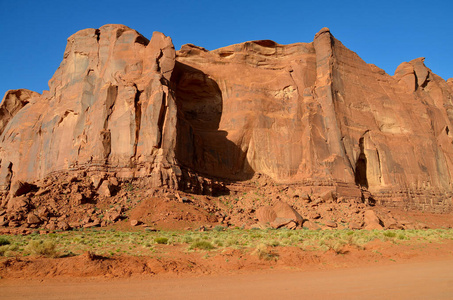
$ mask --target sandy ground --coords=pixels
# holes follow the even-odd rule
[[[126,256],[102,259],[91,259],[85,255],[63,258],[6,258],[1,262],[0,299],[223,299],[407,299],[453,299],[453,241],[447,240],[437,243],[410,242],[398,244],[376,240],[367,244],[364,250],[349,247],[342,255],[331,251],[303,251],[294,247],[281,247],[278,251],[280,255],[277,261],[263,261],[254,255],[235,250],[217,253],[213,252],[209,258],[204,258],[204,251],[184,254],[175,247],[168,247],[167,257],[158,258]]]
[[[5,280],[0,281],[0,293],[2,299],[156,299],[277,299],[285,298],[292,299],[435,299],[453,299],[453,259],[447,260],[428,261],[380,266],[371,266],[354,268],[311,271],[281,271],[281,270],[230,275],[170,278],[126,279],[107,280],[103,279],[90,279],[74,281],[69,279],[51,279],[43,281]]]

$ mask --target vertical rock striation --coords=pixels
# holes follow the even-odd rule
[[[5,112],[2,117],[1,153],[0,184],[6,191],[11,183],[11,177],[16,180],[33,181],[54,172],[82,169],[112,170],[125,177],[132,177],[144,174],[151,175],[156,185],[168,185],[176,188],[177,181],[172,170],[175,166],[174,149],[176,114],[174,99],[169,87],[169,81],[174,65],[175,51],[170,38],[156,32],[150,41],[135,31],[123,25],[106,25],[98,29],[85,29],[69,37],[62,63],[49,82],[50,89],[41,95],[25,91],[9,91],[3,100],[0,111]],[[9,171],[13,175],[5,176]]]

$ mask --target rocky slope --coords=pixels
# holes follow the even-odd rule
[[[226,183],[243,182],[259,174],[269,177],[273,183],[296,187],[308,195],[328,193],[337,198],[371,201],[386,205],[439,212],[449,212],[452,206],[453,138],[453,79],[443,80],[424,65],[422,58],[402,63],[392,77],[376,66],[366,63],[343,45],[325,28],[316,34],[313,42],[281,45],[269,40],[247,42],[211,51],[189,44],[176,51],[169,37],[157,32],[148,40],[137,32],[123,25],[106,25],[98,29],[87,29],[78,32],[69,38],[62,63],[49,82],[49,91],[40,94],[26,90],[11,90],[6,93],[0,106],[0,183],[3,207],[22,194],[19,188],[28,182],[33,193],[48,185],[49,178],[101,178],[96,187],[90,186],[90,193],[103,194],[99,189],[101,181],[128,182],[138,178],[148,187],[164,187],[190,192],[211,194]]]

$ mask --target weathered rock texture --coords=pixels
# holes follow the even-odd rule
[[[53,172],[96,167],[111,169],[123,176],[140,176],[152,174],[157,185],[175,185],[176,179],[172,170],[176,163],[174,156],[176,116],[177,112],[173,96],[168,87],[170,78],[175,62],[175,52],[171,39],[160,33],[155,33],[150,41],[135,31],[121,25],[106,25],[99,29],[88,29],[80,31],[69,38],[63,61],[49,83],[50,90],[40,95],[27,91],[10,91],[5,94],[0,111],[3,115],[1,121],[1,174],[0,185],[6,190],[14,178],[29,181],[42,178]]]
[[[7,91],[0,107],[0,185],[6,194],[15,181],[33,182],[54,173],[81,170],[114,172],[118,178],[148,177],[152,185],[204,192],[209,191],[209,181],[200,176],[244,181],[257,173],[265,174],[277,182],[312,187],[327,186],[341,195],[364,195],[385,204],[441,211],[449,210],[452,203],[453,147],[453,80],[446,81],[431,72],[424,64],[422,58],[401,64],[392,77],[376,66],[366,63],[332,36],[326,27],[316,34],[313,42],[282,45],[267,40],[242,43],[211,51],[192,45],[184,45],[179,51],[175,51],[170,38],[156,32],[150,41],[132,29],[121,25],[107,25],[97,29],[82,30],[69,38],[63,61],[49,83],[50,90],[41,95],[27,90]]]

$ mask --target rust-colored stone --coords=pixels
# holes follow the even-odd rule
[[[32,213],[29,213],[27,216],[27,223],[30,224],[38,224],[42,221],[39,218],[39,217]]]
[[[366,210],[364,214],[364,220],[365,226],[364,228],[368,230],[379,230],[383,229],[382,225],[380,224],[380,220],[377,216],[375,212],[372,210]]]
[[[265,207],[260,207],[256,212],[256,216],[261,224],[265,224],[272,223],[277,217],[277,215],[273,208],[269,206],[263,206]]]
[[[14,195],[14,182],[35,182],[53,174],[74,172],[74,182],[86,175],[101,176],[92,181],[96,190],[103,180],[115,186],[114,180],[107,180],[112,174],[122,182],[145,177],[150,186],[186,189],[200,193],[215,193],[223,186],[198,175],[237,180],[249,179],[258,172],[278,183],[329,187],[332,193],[318,193],[325,202],[339,197],[358,198],[361,194],[369,204],[379,203],[440,211],[451,210],[453,162],[453,81],[442,79],[425,66],[423,57],[402,63],[392,77],[376,66],[366,63],[334,37],[326,27],[315,35],[313,42],[283,45],[267,40],[245,42],[210,51],[190,44],[175,52],[171,39],[156,31],[150,40],[126,26],[109,24],[97,29],[85,29],[69,37],[63,60],[49,83],[49,90],[40,94],[26,90],[11,90],[6,93],[0,105],[0,188],[5,205]],[[48,187],[41,187],[38,196],[48,192]],[[73,203],[81,204],[78,198]]]
[[[282,201],[279,201],[274,205],[273,210],[275,211],[278,218],[284,218],[295,221],[300,227],[302,225],[303,221],[303,217],[292,207],[288,204]]]

